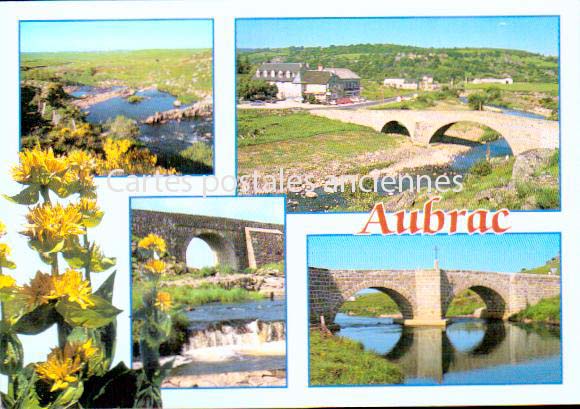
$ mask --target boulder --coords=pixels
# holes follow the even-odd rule
[[[389,199],[384,201],[385,211],[390,212],[401,210],[406,210],[411,208],[415,203],[418,194],[410,190],[408,190],[393,196]]]
[[[529,181],[529,180],[533,179],[536,173],[540,167],[547,165],[554,151],[550,149],[535,149],[523,153],[517,156],[513,166],[512,177],[512,181],[516,183]]]

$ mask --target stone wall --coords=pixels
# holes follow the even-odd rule
[[[246,230],[246,234],[249,239],[248,245],[252,247],[248,249],[248,253],[253,254],[253,262],[251,257],[249,257],[249,266],[256,268],[271,263],[276,263],[284,261],[284,236],[282,231],[278,230],[255,229],[247,228]]]
[[[246,228],[283,232],[283,226],[281,225],[226,218],[141,210],[132,210],[131,226],[133,236],[143,237],[150,233],[154,233],[164,238],[167,243],[168,252],[179,260],[185,263],[187,248],[193,238],[199,238],[205,241],[216,254],[219,264],[228,265],[238,270],[242,270],[250,266],[246,234]],[[270,251],[274,252],[273,259],[277,259],[279,254],[283,254],[283,240],[276,238],[272,244],[263,239],[258,239],[253,249],[260,261],[268,259],[266,254]],[[268,249],[262,249],[261,245],[268,244]],[[281,249],[275,246],[281,244]]]

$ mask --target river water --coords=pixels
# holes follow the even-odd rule
[[[187,313],[190,323],[189,339],[183,347],[182,352],[176,359],[171,376],[220,374],[226,372],[240,372],[262,370],[285,370],[286,366],[286,328],[286,303],[284,299],[264,300],[230,304],[214,303],[203,305]]]
[[[143,97],[143,100],[137,103],[129,103],[125,97],[114,97],[90,106],[85,111],[89,122],[95,124],[102,124],[121,115],[139,122],[140,134],[138,138],[146,147],[156,154],[172,155],[177,154],[196,143],[212,144],[213,138],[213,118],[198,119],[190,118],[179,121],[172,120],[162,124],[156,124],[150,125],[141,123],[146,118],[159,112],[175,109],[174,102],[176,98],[170,94],[154,89],[136,91],[135,95]],[[82,86],[69,93],[75,97],[91,96],[110,91],[121,89],[122,87],[99,88],[87,86]],[[184,108],[188,105],[184,105],[179,108]]]
[[[466,318],[456,319],[444,330],[434,327],[405,327],[393,323],[393,319],[350,316],[339,313],[334,321],[341,327],[337,334],[360,342],[368,349],[380,354],[386,359],[398,365],[403,371],[406,378],[405,383],[410,385],[425,384],[441,385],[476,384],[523,384],[562,383],[561,345],[559,328],[522,326],[513,323]]]

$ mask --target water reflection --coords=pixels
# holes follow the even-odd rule
[[[393,324],[390,318],[350,317],[339,313],[335,321],[341,328],[338,334],[361,342],[368,349],[375,351],[400,367],[406,375],[406,383],[465,384],[534,383],[561,383],[561,352],[559,331],[540,327],[524,327],[508,322],[471,319],[458,320],[448,326],[445,330],[434,327],[405,327]]]

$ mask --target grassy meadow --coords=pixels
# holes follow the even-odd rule
[[[151,50],[93,52],[21,53],[21,80],[30,80],[59,81],[66,85],[79,85],[102,86],[121,85],[133,88],[157,87],[161,91],[170,93],[185,103],[211,96],[212,90],[212,50],[208,49],[164,49]]]
[[[387,294],[380,292],[364,294],[357,296],[354,301],[346,301],[341,307],[339,311],[350,315],[359,316],[377,317],[389,315],[399,314],[399,309],[395,302]],[[468,290],[454,298],[448,309],[446,316],[449,317],[473,314],[475,310],[486,306],[478,295],[470,290]]]
[[[526,82],[516,82],[512,84],[475,84],[469,83],[465,84],[465,90],[485,90],[491,88],[496,88],[502,91],[513,92],[536,92],[547,93],[555,96],[558,95],[559,87],[559,83],[544,83],[540,82],[536,83]]]
[[[298,167],[305,171],[319,169],[328,161],[335,160],[352,161],[353,156],[391,147],[397,146],[404,137],[397,137],[374,131],[370,128],[315,116],[303,111],[238,110],[238,162],[240,174],[249,174],[255,169],[265,170],[277,174],[279,167],[291,168]]]
[[[309,339],[310,345],[310,385],[344,385],[375,384],[401,384],[404,380],[404,374],[397,366],[374,352],[365,350],[361,343],[353,341],[343,337],[326,335],[316,330],[311,330]]]

